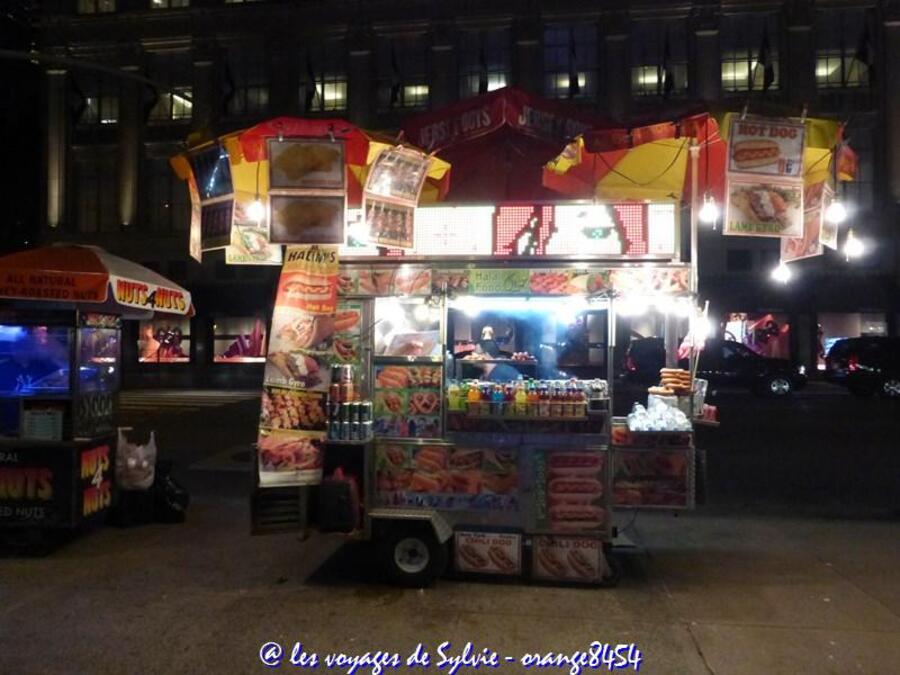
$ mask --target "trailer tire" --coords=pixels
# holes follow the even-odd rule
[[[379,555],[382,567],[390,582],[396,585],[407,587],[420,588],[432,585],[445,571],[448,563],[448,546],[439,542],[430,523],[424,522],[417,523],[403,522],[387,526],[379,544]]]

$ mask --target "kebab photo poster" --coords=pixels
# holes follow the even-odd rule
[[[803,157],[805,126],[786,119],[748,117],[733,119],[729,129],[728,160],[724,233],[729,235],[802,238],[804,233]]]
[[[376,159],[366,181],[364,193],[363,211],[371,243],[411,250],[415,244],[415,231],[414,227],[415,211],[430,161],[426,155],[417,151],[400,147],[391,147],[382,151]]]
[[[326,402],[335,333],[347,329],[337,325],[341,315],[337,315],[338,251],[336,246],[301,245],[287,247],[277,290],[265,370],[258,444],[260,486],[311,485],[321,483],[326,430]]]

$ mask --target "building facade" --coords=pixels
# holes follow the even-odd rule
[[[365,128],[396,130],[406,116],[509,85],[569,102],[621,123],[662,119],[681,106],[699,102],[712,111],[747,109],[751,113],[834,117],[846,122],[846,135],[860,157],[859,180],[842,188],[853,228],[870,247],[867,256],[850,264],[838,251],[794,265],[796,279],[785,287],[769,281],[779,254],[774,240],[728,237],[708,228],[701,233],[700,286],[718,314],[774,315],[791,325],[791,350],[796,357],[814,364],[820,324],[824,333],[897,332],[897,224],[900,198],[900,4],[896,0],[815,2],[811,0],[669,3],[647,0],[627,6],[578,0],[313,1],[300,0],[43,0],[38,21],[38,50],[59,60],[41,65],[44,151],[40,232],[43,241],[90,241],[152,267],[192,289],[201,315],[176,329],[187,362],[167,364],[140,362],[139,327],[127,338],[125,355],[126,384],[257,386],[262,365],[216,362],[216,354],[257,320],[265,320],[277,271],[271,268],[226,266],[220,253],[206,256],[201,266],[187,257],[188,192],[168,166],[168,158],[184,149],[187,138],[206,139],[278,115],[343,117]]]

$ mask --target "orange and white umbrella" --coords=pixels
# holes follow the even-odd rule
[[[161,275],[141,265],[109,253],[99,247],[80,245],[54,245],[24,251],[0,257],[0,298],[73,304],[119,313],[137,310],[192,316],[194,312],[190,292]]]

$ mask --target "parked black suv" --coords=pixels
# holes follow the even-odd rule
[[[762,357],[740,343],[727,340],[707,340],[699,360],[697,377],[705,379],[713,386],[729,385],[747,388],[756,393],[774,396],[784,396],[805,386],[807,379],[803,366],[796,366],[787,360]],[[659,371],[665,364],[664,344],[662,338],[643,338],[630,342],[625,363],[625,378],[639,382],[654,382],[659,380]],[[680,367],[687,368],[687,360],[682,360]]]
[[[900,338],[870,337],[847,338],[836,341],[826,357],[826,365],[825,376],[827,380],[846,386],[852,392],[859,395],[870,395],[877,392],[887,396],[896,397],[900,396]]]

